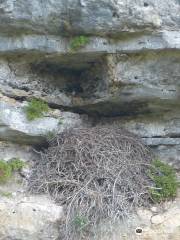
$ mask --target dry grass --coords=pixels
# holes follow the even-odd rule
[[[85,128],[69,130],[57,136],[50,142],[50,146],[45,152],[41,153],[41,159],[36,162],[30,181],[30,190],[36,193],[44,192],[50,194],[59,204],[64,205],[66,220],[61,226],[61,236],[63,240],[90,239],[95,238],[97,227],[104,222],[110,221],[112,225],[123,218],[129,217],[136,207],[148,204],[150,181],[147,175],[147,170],[151,162],[152,157],[148,148],[135,136],[122,129],[113,126],[111,127],[103,127]]]

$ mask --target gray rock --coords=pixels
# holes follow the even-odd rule
[[[13,158],[17,158],[22,160],[26,162],[32,161],[36,156],[35,152],[34,152],[32,147],[27,145],[21,145],[15,144],[4,142],[0,142],[0,159],[7,161]]]
[[[0,185],[0,239],[25,240],[23,239],[32,240],[36,239],[39,240],[47,240],[51,239],[55,240],[59,235],[59,225],[63,218],[63,211],[62,207],[54,203],[48,196],[44,195],[33,195],[27,191],[28,178],[31,173],[31,165],[33,164],[33,160],[36,159],[37,160],[40,156],[36,154],[33,150],[31,146],[20,145],[9,143],[4,142],[0,142],[0,159],[5,161],[9,161],[13,158],[18,158],[25,163],[24,167],[19,171],[14,171],[10,179],[4,183]]]
[[[144,114],[144,115],[137,117],[133,116],[129,117],[107,118],[100,119],[97,124],[104,125],[116,125],[124,128],[140,137],[145,144],[152,148],[155,154],[155,157],[160,160],[170,164],[176,169],[179,177],[180,169],[180,113],[175,111],[173,112],[156,115]]]
[[[0,56],[8,58],[7,62],[2,61],[0,65],[0,85],[2,93],[15,98],[28,98],[34,96],[42,98],[52,104],[73,108],[79,112],[86,112],[90,114],[109,116],[140,114],[150,112],[168,111],[175,107],[179,108],[180,77],[179,73],[180,25],[180,3],[176,0],[169,1],[153,0],[144,2],[139,0],[135,3],[129,0],[108,1],[104,0],[96,1],[62,0],[58,2],[52,0],[40,1],[17,1],[5,0],[0,2],[1,15]],[[74,34],[91,34],[90,41],[86,46],[74,53],[70,50],[70,40],[68,36]]]
[[[59,74],[59,76],[51,74],[47,72],[46,74],[41,74],[41,72],[36,71],[32,69],[30,64],[24,63],[24,60],[21,59],[21,61],[13,62],[14,63],[4,60],[0,60],[0,90],[4,95],[19,99],[26,99],[34,97],[40,98],[45,100],[51,103],[57,104],[61,106],[71,105],[71,98],[66,95],[60,88],[64,86],[65,78],[63,74]],[[70,79],[67,78],[66,82]]]
[[[149,137],[143,138],[142,139],[146,144],[146,145],[155,147],[161,145],[171,148],[169,147],[173,146],[180,145],[180,138],[170,138],[172,137],[167,138],[162,136],[162,137],[157,138],[155,137],[156,138],[151,137],[153,138]]]
[[[179,239],[180,231],[179,232],[180,221],[180,217],[178,213],[180,209],[180,197],[179,193],[176,200],[163,203],[161,203],[161,207],[157,204],[157,211],[153,213],[152,209],[142,208],[137,208],[137,213],[132,215],[129,219],[125,219],[117,224],[111,227],[114,233],[110,234],[106,232],[97,238],[100,240],[107,240],[112,239],[116,240],[125,239],[131,240],[142,239],[152,240],[165,239],[170,239],[175,240]],[[107,224],[105,229],[110,228],[110,224]],[[136,230],[140,229],[143,231],[139,232]]]
[[[140,35],[122,38],[123,39],[117,39],[101,37],[89,37],[89,43],[83,47],[77,50],[77,52],[84,53],[94,53],[95,57],[98,53],[102,55],[105,53],[116,53],[118,52],[123,53],[136,52],[148,50],[156,50],[156,51],[164,49],[180,49],[180,30],[172,31],[163,29],[159,32],[150,34],[144,33]],[[43,56],[43,54],[51,54],[50,56],[46,55],[47,58],[51,57],[51,55],[55,55],[67,53],[71,56],[73,54],[70,47],[70,41],[71,39],[59,36],[49,35],[34,35],[12,36],[8,36],[0,35],[0,54],[2,55],[6,52],[11,53],[18,52],[23,54],[27,52],[33,54],[35,50],[37,51],[36,56],[34,53],[34,58],[39,58]]]
[[[150,115],[145,115],[137,117],[131,117],[117,118],[117,120],[115,120],[115,123],[127,129],[137,135],[145,139],[146,138],[150,139],[154,138],[154,142],[149,142],[149,145],[156,145],[160,144],[160,139],[163,143],[161,144],[170,145],[170,139],[173,139],[173,143],[174,145],[179,144],[180,130],[180,121],[179,114],[177,113],[171,114],[173,113],[169,114],[165,114],[160,116],[155,117]]]
[[[58,118],[57,115],[53,117],[49,116],[32,121],[28,121],[25,114],[24,109],[23,111],[24,104],[12,103],[5,102],[1,101],[0,104],[0,139],[12,142],[24,144],[39,144],[43,143],[46,139],[52,135],[65,130],[65,129],[73,127],[81,124],[82,122],[78,114],[75,114],[66,112],[62,112],[58,111]]]
[[[37,61],[37,55],[33,63],[23,63],[23,57],[16,61],[18,62],[1,60],[0,69],[0,82],[1,92],[6,95],[17,98],[28,98],[34,96],[41,98],[50,103],[71,108],[74,107],[79,111],[108,116],[125,115],[152,112],[168,111],[180,107],[179,99],[180,89],[180,78],[179,67],[180,53],[177,51],[165,51],[161,52],[136,53],[126,54],[110,54],[106,57],[101,58],[90,54],[90,58],[87,54],[84,63],[82,62],[83,56],[75,54],[72,58],[68,55],[65,57],[42,59],[40,56],[39,63]],[[79,62],[79,69],[76,68]],[[88,65],[84,64],[87,61]],[[78,62],[75,60],[79,58]]]
[[[2,239],[9,239],[16,240],[14,239],[22,240],[26,239],[27,240],[51,240],[49,239],[55,240],[59,235],[58,228],[58,224],[61,219],[62,221],[63,214],[62,207],[57,205],[45,196],[34,196],[24,197],[21,196],[14,198],[1,197],[0,202],[0,235]]]
[[[133,84],[138,85],[142,85],[151,88],[155,90],[160,90],[166,94],[169,92],[173,92],[171,94],[178,95],[180,88],[180,77],[179,66],[180,52],[171,52],[165,51],[161,53],[152,52],[144,54],[137,54],[126,56],[118,61],[114,71],[115,71],[115,81],[125,85],[129,85]]]
[[[161,145],[153,146],[152,147],[152,148],[158,159],[171,165],[176,171],[178,177],[180,180],[180,144],[171,145],[167,145],[159,144]]]
[[[180,114],[177,112],[175,112],[171,111],[173,112],[156,115],[147,115],[145,114],[137,117],[137,116],[122,117],[110,118],[102,118],[98,120],[97,124],[101,124],[106,125],[106,124],[111,125],[113,124],[123,128],[127,129],[140,137],[145,141],[146,141],[147,145],[155,146],[160,145],[179,145],[180,143]]]
[[[173,165],[177,171],[179,178],[180,168],[180,61],[180,0],[174,0],[135,0],[58,0],[0,0],[0,139],[7,142],[0,142],[0,159],[8,160],[15,157],[19,158],[30,163],[35,157],[30,146],[24,144],[34,145],[41,144],[49,137],[55,133],[62,132],[67,128],[79,126],[84,123],[79,115],[71,112],[86,113],[96,117],[94,124],[117,124],[140,136],[145,143],[152,148],[158,158]],[[0,238],[6,239],[33,240],[58,239],[58,221],[62,219],[62,208],[54,203],[45,196],[27,196],[24,186],[16,185],[15,179],[10,183],[0,186]],[[47,101],[52,108],[64,108],[70,112],[62,112],[56,109],[51,111],[44,117],[30,122],[26,117],[23,109],[28,100],[34,97]],[[172,210],[163,223],[157,219],[153,222],[163,226],[162,238],[172,238],[178,234],[179,219],[173,224],[179,208],[175,205]],[[129,239],[133,235],[138,224],[145,224],[142,237],[151,239],[158,238],[160,233],[150,227],[149,213],[145,221],[136,219],[132,228],[127,229]],[[76,51],[72,51],[70,42],[73,35],[89,35],[89,43]],[[24,179],[28,178],[30,169],[24,169],[20,172]],[[12,192],[12,198],[7,198],[2,193],[8,191]],[[125,228],[122,224],[122,230],[118,228],[122,234]],[[19,174],[16,179],[23,180]],[[110,118],[102,119],[103,116]],[[116,116],[120,117],[110,119]]]
[[[179,52],[167,51],[157,53],[155,52],[143,53],[109,55],[104,62],[99,67],[99,72],[91,68],[89,72],[86,73],[86,79],[90,78],[93,85],[93,73],[95,79],[99,79],[99,81],[96,80],[96,86],[90,94],[86,91],[85,101],[79,107],[82,109],[96,113],[106,116],[131,115],[135,115],[145,113],[152,113],[157,114],[160,112],[170,111],[173,109],[179,109],[180,83],[180,79],[179,64],[180,56]]]
[[[138,0],[134,2],[130,0],[108,0],[92,0],[62,0],[58,1],[52,0],[46,0],[42,1],[38,0],[19,0],[15,1],[9,0],[3,0],[0,4],[1,14],[0,23],[1,32],[13,34],[19,32],[19,34],[26,32],[50,33],[59,34],[65,33],[67,34],[71,33],[96,34],[101,35],[112,34],[116,35],[123,32],[145,31],[151,31],[163,28],[166,29],[178,29],[180,25],[180,14],[179,16],[180,8],[179,1],[175,0],[168,1],[156,0],[149,0],[145,2],[141,0]]]

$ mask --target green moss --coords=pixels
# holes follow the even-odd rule
[[[49,111],[49,107],[48,107],[47,103],[43,102],[42,100],[32,99],[25,108],[25,112],[28,120],[31,121],[35,119],[43,117],[44,113],[48,112]]]
[[[81,48],[85,46],[85,45],[89,43],[89,37],[85,36],[76,36],[78,37],[74,37],[71,41],[70,44],[70,48],[72,51],[76,51]]]
[[[175,197],[177,193],[178,184],[175,172],[173,168],[167,164],[162,162],[159,160],[155,160],[154,162],[153,160],[152,166],[149,173],[149,177],[151,178],[154,183],[154,188],[150,190],[151,195],[152,199],[156,202],[159,202],[170,199]]]
[[[16,171],[20,170],[24,167],[25,163],[21,160],[17,158],[18,159],[12,159],[9,163],[10,167],[11,165],[12,171]]]
[[[0,160],[0,183],[3,183],[7,181],[12,175],[12,169],[9,163],[6,162],[2,160]]]

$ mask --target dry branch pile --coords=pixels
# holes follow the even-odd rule
[[[151,154],[148,148],[144,146],[138,138],[124,130],[113,126],[111,127],[100,127],[76,129],[67,131],[57,136],[51,141],[48,149],[43,153],[41,153],[41,159],[36,162],[30,181],[30,189],[37,193],[42,192],[49,193],[54,199],[65,207],[66,215],[66,219],[62,229],[64,235],[61,239],[87,239],[101,222],[110,220],[112,224],[124,217],[128,217],[132,210],[138,206],[147,204],[149,197],[149,190],[150,182],[147,176],[147,170],[151,161]]]

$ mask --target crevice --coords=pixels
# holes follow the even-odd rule
[[[155,139],[160,138],[164,139],[169,138],[180,138],[180,134],[169,134],[162,136],[163,135],[158,135],[151,137],[146,137],[146,136],[142,138],[149,139],[147,138]]]

